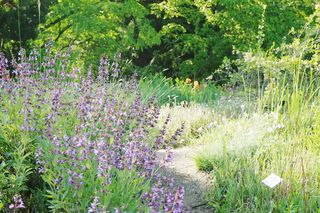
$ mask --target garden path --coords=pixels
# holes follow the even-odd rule
[[[199,171],[196,166],[195,162],[193,158],[199,149],[201,149],[201,146],[191,146],[179,148],[173,150],[173,160],[169,164],[165,166],[163,170],[164,174],[175,179],[175,185],[183,185],[185,189],[185,198],[184,203],[186,207],[190,209],[191,212],[200,213],[213,212],[212,208],[208,207],[207,203],[205,199],[205,195],[210,186],[212,186],[212,181],[207,174]],[[165,155],[165,151],[160,149],[159,154],[160,157]]]

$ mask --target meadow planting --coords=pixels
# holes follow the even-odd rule
[[[311,0],[279,1],[269,0],[219,0],[158,0],[154,1],[130,0],[123,1],[77,0],[0,0],[0,212],[11,213],[26,212],[107,213],[193,213],[261,212],[320,213],[320,3]]]
[[[128,211],[138,212],[150,211],[183,212],[184,186],[174,188],[172,178],[162,176],[158,171],[171,157],[170,149],[183,130],[183,124],[169,137],[166,133],[170,116],[158,129],[159,109],[155,98],[143,101],[137,90],[137,80],[135,76],[127,80],[119,81],[120,70],[116,62],[110,64],[105,58],[101,59],[98,77],[94,80],[89,67],[86,76],[80,75],[75,67],[72,73],[64,73],[68,62],[68,55],[64,54],[51,56],[48,45],[47,53],[40,62],[40,55],[33,51],[28,57],[22,49],[18,60],[13,62],[16,78],[1,79],[0,142],[1,177],[0,186],[0,209],[5,212],[10,211],[16,212],[20,209],[31,211],[78,212],[119,212]],[[1,74],[5,77],[9,62],[1,53]],[[164,159],[158,159],[155,153],[160,148],[167,150]]]

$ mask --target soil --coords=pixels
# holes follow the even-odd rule
[[[173,159],[170,163],[163,168],[163,171],[166,176],[175,178],[175,184],[184,186],[185,190],[185,196],[184,205],[192,212],[206,213],[207,212],[214,212],[214,210],[208,206],[208,203],[205,198],[210,187],[212,187],[212,180],[210,180],[209,175],[205,173],[199,171],[196,166],[194,159],[193,159],[198,150],[202,147],[200,146],[189,146],[172,150],[174,154]],[[166,151],[161,150],[158,152],[160,157],[164,156]]]

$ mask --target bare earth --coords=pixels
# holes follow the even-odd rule
[[[173,157],[173,161],[168,164],[163,170],[164,174],[169,177],[174,177],[176,185],[183,185],[185,188],[185,200],[184,205],[192,212],[205,212],[213,212],[212,208],[208,207],[205,197],[206,193],[211,185],[212,185],[212,181],[210,180],[208,175],[199,171],[198,170],[193,159],[196,153],[201,147],[189,146],[173,150],[174,155]],[[158,152],[160,157],[164,156],[165,151],[161,150]]]

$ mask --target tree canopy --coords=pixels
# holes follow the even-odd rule
[[[0,32],[1,44],[1,49],[8,53],[10,49],[17,53],[18,47],[32,45],[42,46],[50,39],[56,42],[58,50],[71,46],[78,55],[77,61],[87,64],[98,64],[97,59],[102,55],[113,57],[117,52],[121,52],[124,59],[130,60],[135,67],[143,72],[163,72],[168,76],[199,77],[204,77],[212,74],[218,78],[222,77],[216,71],[226,57],[234,59],[233,50],[245,51],[250,49],[261,48],[266,50],[273,46],[278,46],[283,42],[290,42],[292,38],[289,32],[301,29],[314,11],[315,3],[310,0],[281,1],[265,0],[240,0],[236,1],[230,0],[154,0],[150,1],[140,0],[108,0],[104,1],[96,0],[38,0],[12,1],[6,0],[1,2],[0,17],[2,25]]]

